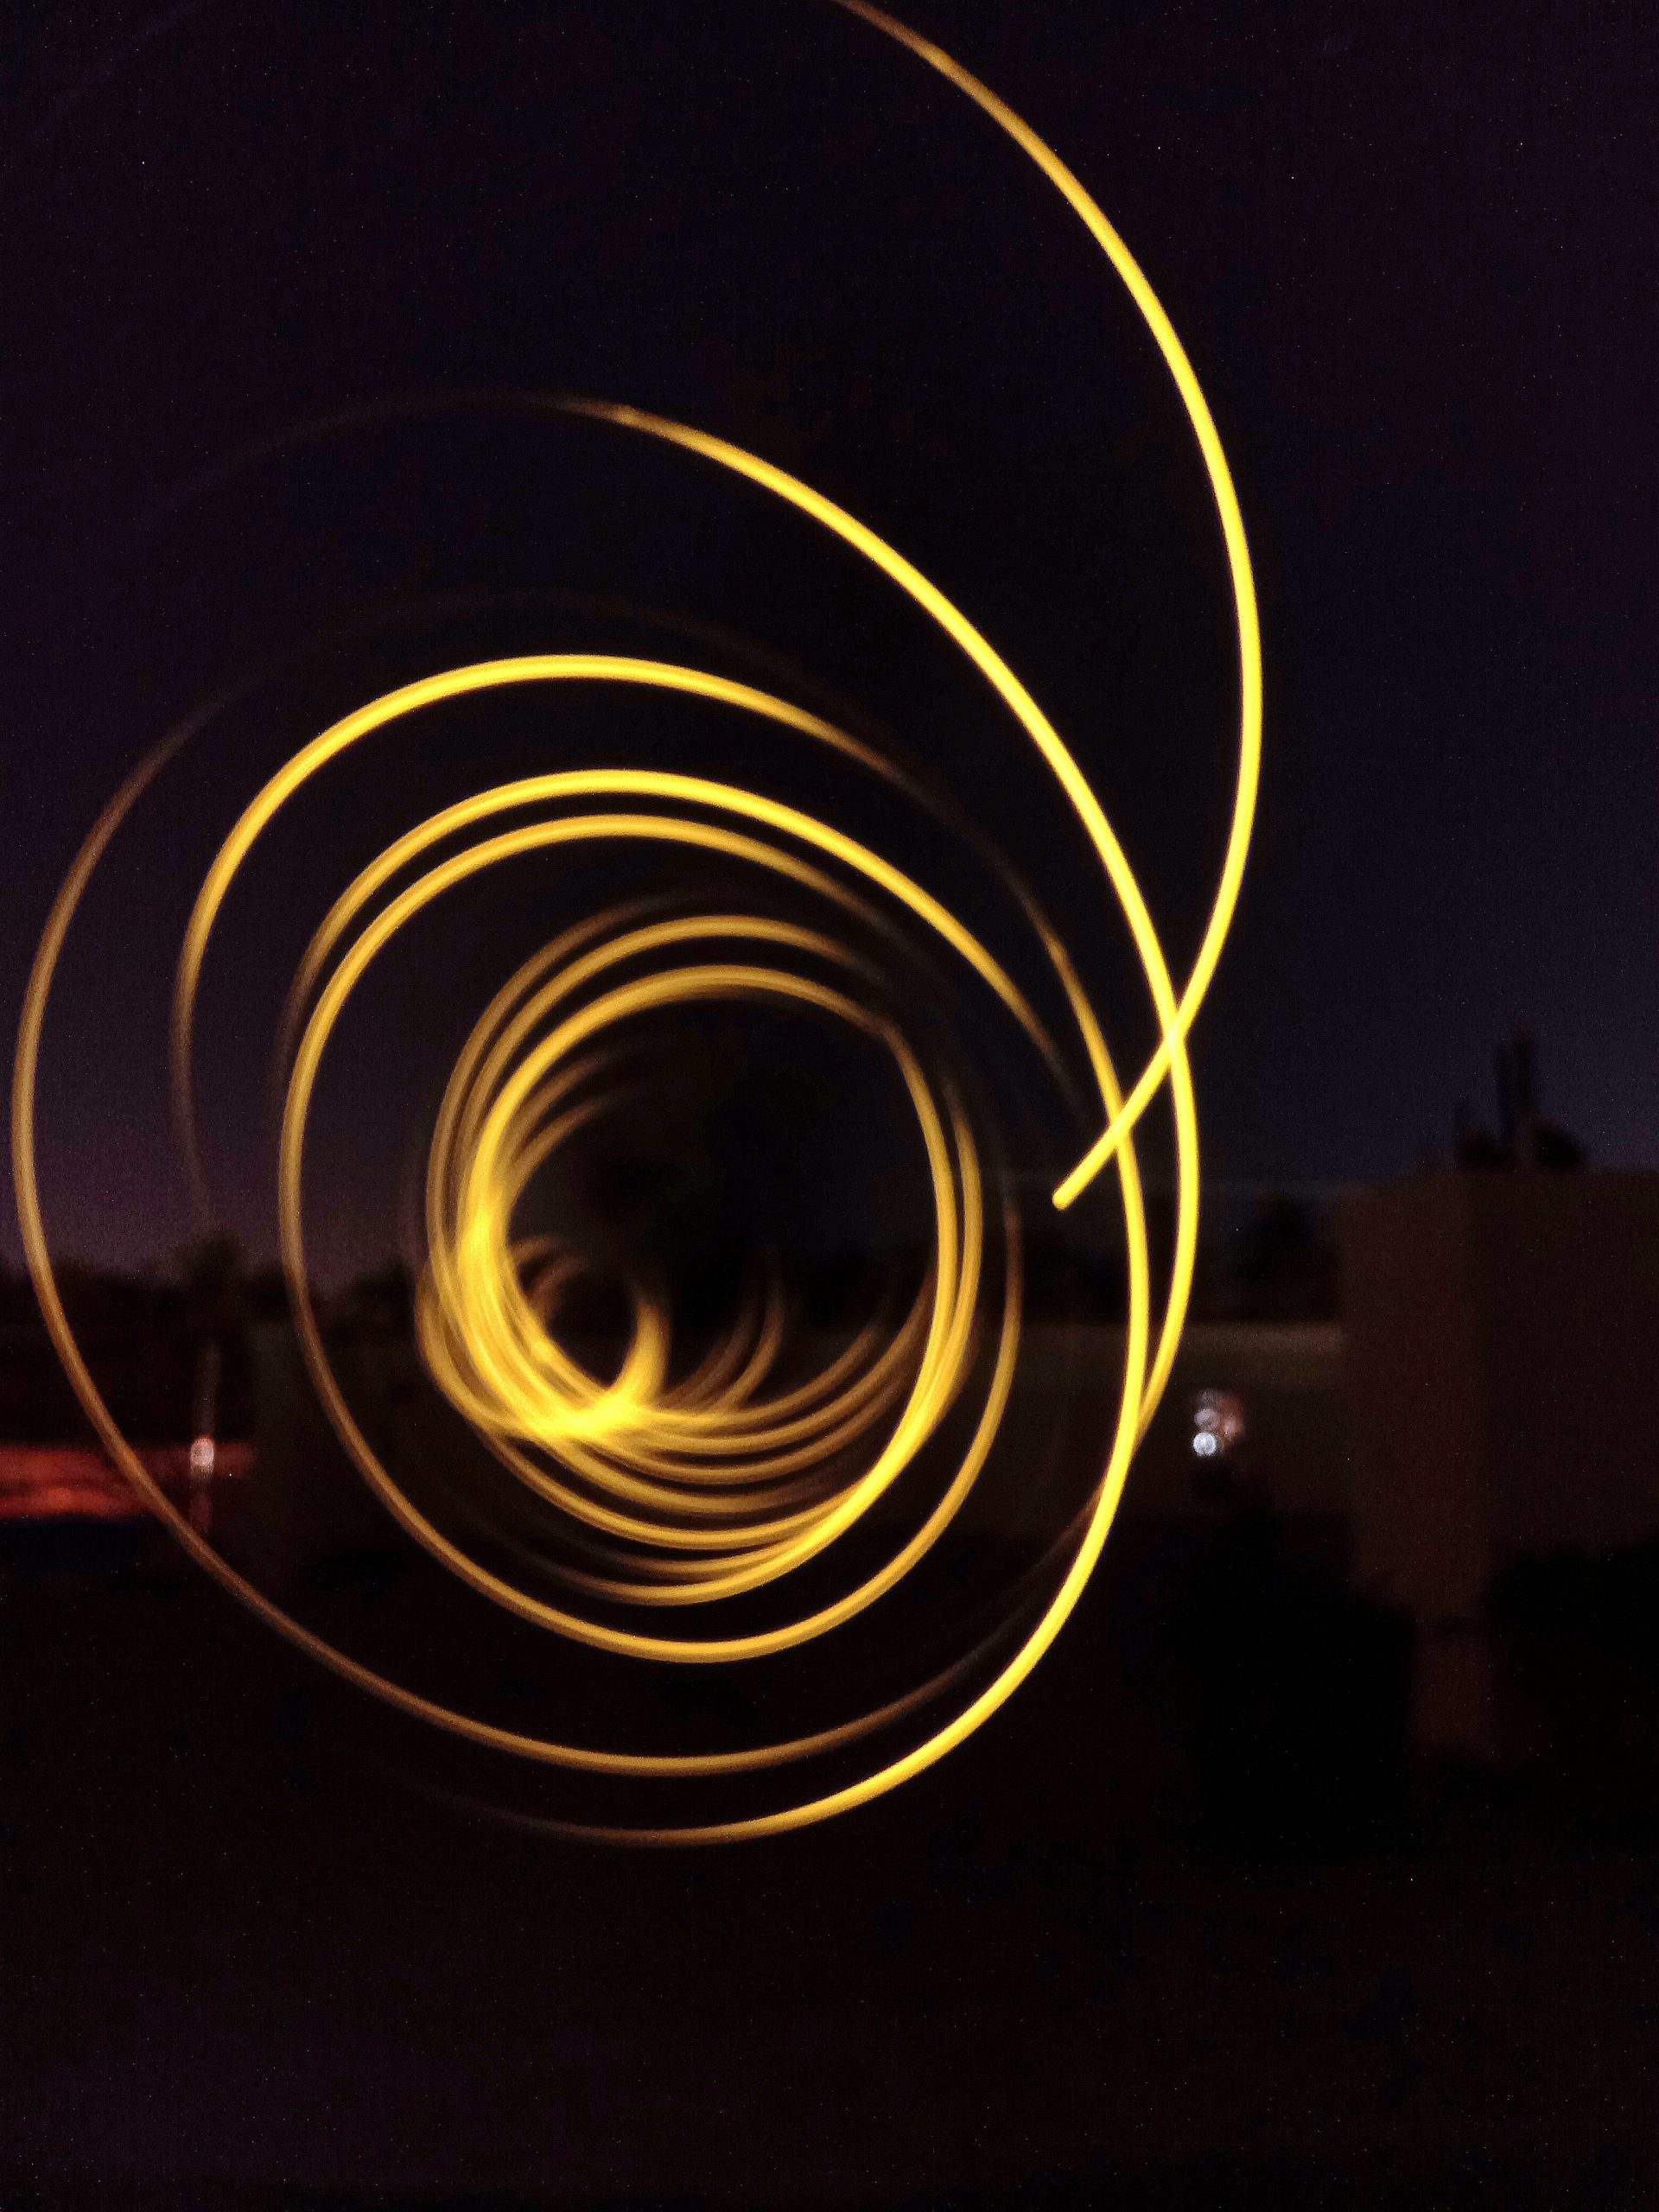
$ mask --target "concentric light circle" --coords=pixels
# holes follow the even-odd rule
[[[27,1251],[48,1325],[81,1402],[118,1467],[190,1553],[268,1624],[355,1686],[468,1742],[574,1775],[703,1785],[822,1759],[831,1779],[768,1808],[683,1821],[555,1819],[549,1824],[615,1840],[685,1844],[763,1834],[817,1821],[893,1789],[960,1743],[1013,1694],[1061,1630],[1102,1552],[1140,1439],[1168,1378],[1187,1304],[1197,1236],[1197,1122],[1185,1040],[1217,964],[1239,891],[1255,798],[1261,729],[1260,646],[1244,529],[1214,425],[1185,353],[1138,267],[1078,181],[1020,118],[946,54],[862,0],[836,1],[954,84],[1032,159],[1104,251],[1147,323],[1191,420],[1223,527],[1237,620],[1241,711],[1236,791],[1218,889],[1192,971],[1178,990],[1135,877],[1095,793],[1058,733],[992,645],[937,586],[866,525],[793,475],[724,439],[630,406],[550,393],[539,409],[682,453],[817,524],[918,607],[983,681],[1043,764],[1104,876],[1143,971],[1159,1042],[1131,1084],[1120,1083],[1075,962],[1036,901],[998,866],[1068,1033],[1056,1038],[1009,965],[936,891],[827,817],[748,784],[622,762],[551,770],[468,794],[394,838],[339,893],[319,921],[292,982],[282,1035],[276,1211],[295,1329],[316,1395],[368,1489],[412,1541],[489,1605],[626,1667],[764,1665],[866,1617],[945,1538],[995,1451],[1020,1359],[1021,1208],[988,1166],[1001,1145],[990,1109],[915,980],[945,963],[1060,1087],[1087,1069],[1093,1129],[1051,1195],[1064,1211],[1109,1166],[1117,1179],[1128,1251],[1128,1328],[1116,1418],[1099,1478],[1001,1618],[917,1686],[832,1725],[741,1748],[660,1752],[513,1728],[416,1690],[332,1643],[229,1563],[164,1497],[111,1415],[65,1313],[45,1229],[35,1155],[37,1065],[59,959],[87,885],[144,791],[211,718],[211,709],[166,738],[111,802],[59,893],[32,971],[14,1070],[14,1164]],[[880,1060],[910,1126],[929,1194],[931,1253],[901,1306],[801,1364],[777,1288],[760,1281],[715,1340],[687,1352],[670,1297],[646,1260],[625,1271],[626,1342],[620,1359],[595,1363],[565,1325],[576,1287],[604,1262],[569,1231],[525,1225],[530,1196],[631,1096],[653,1023],[729,1006],[829,1025]],[[719,870],[718,892],[643,892],[571,920],[496,987],[475,1017],[437,1105],[426,1160],[416,1331],[426,1373],[540,1532],[532,1573],[455,1529],[376,1449],[331,1361],[308,1268],[305,1180],[308,1120],[331,1044],[374,965],[471,883],[583,852]],[[779,732],[932,804],[868,742],[784,696],[679,661],[569,652],[530,653],[447,668],[369,701],[310,740],[248,800],[200,884],[177,956],[171,1048],[175,1106],[188,1170],[206,1195],[195,1113],[195,1007],[226,899],[278,815],[364,745],[386,756],[447,703],[518,688],[553,701],[579,686],[680,696]],[[1179,1190],[1168,1299],[1155,1344],[1135,1126],[1166,1084],[1173,1109]]]

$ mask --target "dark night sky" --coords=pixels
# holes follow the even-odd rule
[[[639,402],[752,442],[861,512],[942,582],[1005,652],[1084,759],[1150,887],[1176,963],[1189,956],[1218,851],[1233,710],[1218,547],[1195,454],[1144,336],[1074,221],[970,108],[912,60],[817,0],[383,8],[239,7],[21,9],[0,99],[7,213],[0,242],[1,651],[5,654],[3,1000],[10,1030],[51,891],[102,797],[166,721],[264,652],[366,608],[443,592],[532,588],[620,594],[736,631],[859,697],[943,770],[976,774],[970,715],[912,626],[750,506],[585,430],[346,439],[183,501],[179,491],[253,442],[337,407],[410,391],[562,386]],[[1659,1166],[1659,763],[1654,734],[1656,61],[1649,10],[1611,4],[957,5],[916,0],[909,13],[1027,117],[1092,188],[1159,289],[1205,383],[1237,478],[1262,590],[1268,693],[1266,785],[1252,876],[1196,1054],[1211,1157],[1225,1177],[1344,1181],[1406,1170],[1465,1096],[1486,1109],[1492,1044],[1522,1019],[1538,1033],[1546,1103],[1604,1163]],[[118,1205],[111,1252],[160,1236],[116,1101],[86,1096],[65,1129],[72,1243]],[[211,776],[160,831],[189,854],[217,825]],[[137,1007],[97,1005],[85,1019],[118,1050]],[[173,911],[156,888],[136,896],[135,931]]]

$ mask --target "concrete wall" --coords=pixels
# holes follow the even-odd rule
[[[1368,1193],[1349,1205],[1343,1226],[1343,1268],[1356,1572],[1362,1583],[1411,1611],[1420,1625],[1418,1735],[1428,1743],[1489,1752],[1498,1748],[1491,1649],[1481,1610],[1496,1576],[1515,1560],[1563,1549],[1605,1550],[1659,1534],[1659,1176],[1582,1173],[1446,1173]]]
[[[1348,1439],[1342,1383],[1343,1336],[1335,1325],[1195,1324],[1185,1332],[1165,1401],[1132,1468],[1122,1510],[1127,1517],[1178,1522],[1197,1510],[1192,1414],[1196,1394],[1207,1388],[1231,1391],[1244,1402],[1249,1425],[1239,1460],[1262,1498],[1287,1518],[1344,1526],[1347,1515]],[[386,1541],[388,1520],[324,1421],[286,1326],[254,1332],[258,1432],[252,1477],[238,1488],[222,1533],[228,1551],[264,1581],[281,1586],[335,1554]],[[1103,1465],[1111,1434],[1124,1351],[1122,1330],[1103,1327],[1064,1331],[1039,1325],[1027,1330],[1020,1345],[1020,1382],[992,1478],[977,1486],[965,1510],[964,1528],[1016,1543],[1047,1541],[1088,1470],[1069,1475],[1033,1452],[1027,1482],[1021,1451],[1046,1439],[1051,1417],[1074,1408],[1061,1455],[1068,1466],[1093,1452]],[[343,1357],[341,1379],[376,1447],[400,1466],[407,1460],[405,1428],[427,1397],[410,1346],[362,1346]],[[842,1341],[826,1339],[817,1353],[827,1362]]]

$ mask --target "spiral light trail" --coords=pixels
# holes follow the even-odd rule
[[[852,1776],[763,1811],[682,1823],[552,1821],[576,1834],[653,1843],[705,1842],[797,1828],[871,1800],[924,1770],[979,1727],[1031,1673],[1072,1611],[1107,1539],[1136,1446],[1170,1376],[1192,1283],[1198,1214],[1196,1116],[1185,1043],[1233,918],[1255,807],[1262,711],[1259,635],[1244,529],[1216,429],[1185,352],[1137,265],[1081,183],[1024,122],[947,54],[862,0],[836,1],[964,92],[1036,165],[1102,247],[1147,326],[1189,416],[1222,524],[1236,616],[1241,729],[1231,824],[1211,912],[1190,975],[1178,987],[1125,853],[1073,754],[1016,675],[963,612],[877,533],[798,478],[725,439],[623,404],[549,394],[546,409],[682,453],[817,524],[909,599],[965,658],[1047,769],[1116,899],[1146,981],[1158,1043],[1131,1083],[1121,1083],[1073,962],[1033,899],[1013,885],[1069,1033],[1056,1038],[1006,963],[933,890],[831,822],[747,784],[619,764],[539,773],[473,793],[397,836],[332,900],[293,978],[282,1032],[276,1216],[295,1329],[316,1394],[362,1479],[405,1534],[467,1588],[520,1621],[621,1662],[728,1666],[795,1652],[874,1608],[946,1536],[994,1452],[1020,1358],[1022,1261],[1020,1211],[988,1169],[985,1110],[936,1025],[918,1021],[905,980],[918,962],[952,963],[1061,1084],[1087,1067],[1096,1131],[1052,1192],[1063,1211],[1109,1167],[1116,1173],[1128,1250],[1128,1331],[1117,1414],[1103,1473],[1009,1616],[916,1688],[835,1726],[741,1749],[663,1754],[512,1730],[408,1687],[328,1641],[231,1566],[161,1493],[111,1416],[66,1316],[47,1240],[36,1164],[36,1084],[43,1029],[60,956],[88,883],[143,792],[196,732],[176,730],[118,791],[86,843],[53,908],[29,982],[14,1071],[13,1158],[27,1252],[47,1322],[77,1393],[118,1466],[190,1553],[268,1624],[357,1687],[468,1742],[556,1769],[642,1783],[745,1776],[830,1756],[890,1731],[901,1738]],[[786,1308],[774,1282],[754,1283],[723,1335],[687,1363],[670,1297],[645,1265],[626,1281],[626,1345],[614,1367],[592,1370],[562,1320],[594,1260],[576,1239],[522,1226],[527,1193],[632,1096],[639,1039],[658,1016],[726,1004],[830,1024],[880,1064],[911,1125],[930,1200],[932,1255],[918,1290],[802,1373],[786,1360]],[[308,1117],[330,1046],[365,977],[410,928],[478,879],[583,850],[671,855],[725,871],[711,903],[641,897],[583,917],[519,964],[478,1015],[442,1091],[427,1158],[415,1332],[428,1375],[531,1514],[556,1533],[531,1575],[516,1578],[497,1545],[470,1543],[377,1452],[334,1370],[310,1285],[304,1196]],[[371,700],[310,740],[246,803],[200,884],[177,956],[171,1048],[175,1114],[192,1179],[207,1197],[194,1105],[195,1007],[226,899],[277,816],[359,746],[391,756],[412,718],[507,688],[625,687],[690,698],[881,774],[924,806],[928,799],[862,741],[785,698],[695,665],[613,654],[543,652],[448,668]],[[1166,1084],[1174,1118],[1179,1195],[1167,1300],[1154,1343],[1148,1244],[1134,1131]],[[879,1563],[780,1619],[775,1597],[855,1533],[880,1535],[887,1504],[922,1482],[932,1501]],[[698,1609],[713,1605],[721,1627],[697,1634]]]

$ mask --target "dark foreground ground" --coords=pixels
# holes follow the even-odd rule
[[[1536,1807],[1447,1807],[1314,1837],[1289,1824],[1230,1861],[1181,1840],[1160,1764],[1122,1753],[1137,1722],[1105,1664],[1110,1580],[1012,1710],[933,1776],[864,1814],[785,1841],[715,1853],[624,1855],[567,1847],[468,1820],[344,1759],[324,1700],[227,1603],[186,1576],[107,1579],[12,1569],[0,1585],[0,2197],[12,2208],[486,2205],[1249,2207],[1639,2207],[1659,2202],[1659,1859],[1564,1828]]]

